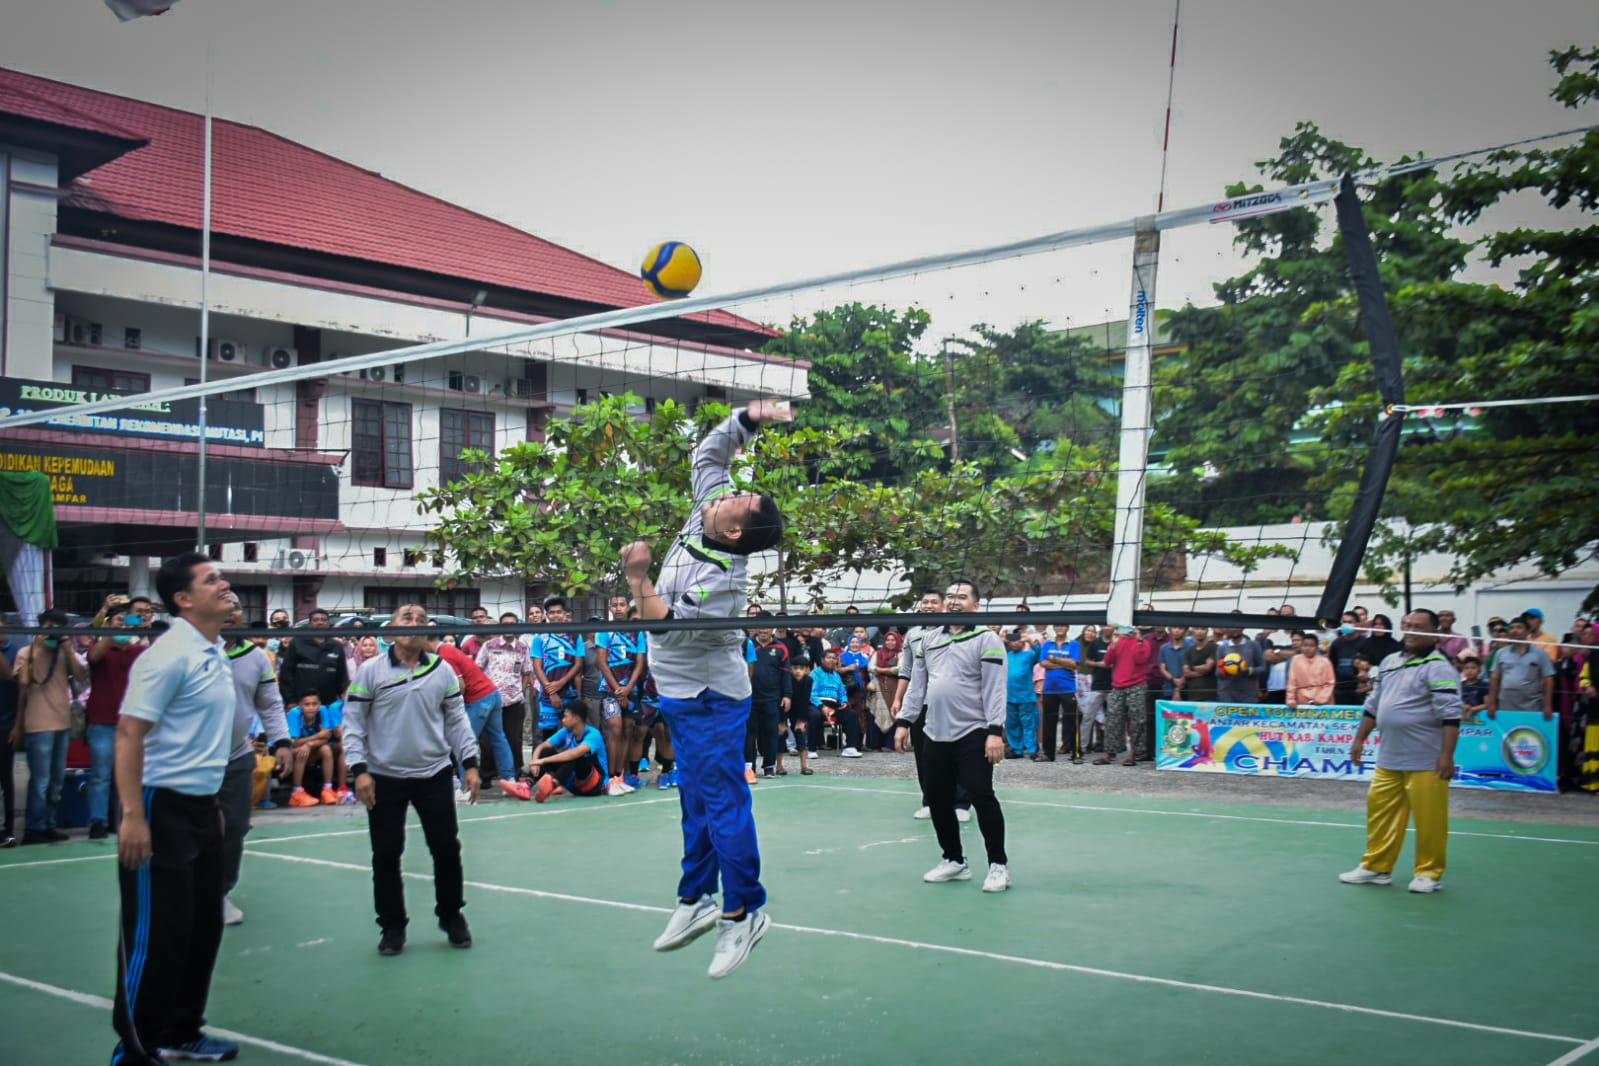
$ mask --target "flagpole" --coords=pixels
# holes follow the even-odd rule
[[[200,287],[200,364],[199,381],[203,385],[207,382],[209,358],[209,317],[208,286],[211,250],[212,183],[213,159],[213,128],[211,90],[211,57],[208,43],[205,82],[201,264]],[[207,432],[207,415],[208,397],[203,395],[198,398],[197,498],[196,551],[206,552]]]

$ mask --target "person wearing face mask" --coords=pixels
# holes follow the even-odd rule
[[[282,634],[269,637],[265,639],[265,648],[273,662],[274,669],[277,669],[278,659],[291,642],[292,634],[286,632]],[[271,612],[267,625],[274,630],[289,630],[291,622],[290,616],[286,610],[279,608]]]
[[[40,633],[18,654],[15,666],[19,689],[19,708],[12,738],[13,749],[22,741],[26,744],[29,778],[23,844],[57,843],[68,839],[57,827],[57,810],[63,786],[71,720],[69,680],[88,681],[87,665],[73,651],[66,634]],[[69,620],[64,612],[51,608],[39,614],[39,626],[64,630]]]
[[[1358,616],[1352,611],[1344,613],[1336,637],[1327,647],[1327,656],[1334,669],[1333,703],[1339,705],[1354,705],[1359,702],[1359,672],[1355,662],[1365,635],[1359,628]]]
[[[148,616],[134,611],[127,596],[112,594],[106,598],[103,608],[94,620],[95,627],[122,628],[123,632],[96,639],[87,651],[90,692],[86,702],[87,740],[90,750],[90,775],[87,795],[90,839],[105,839],[109,834],[112,821],[109,811],[117,720],[134,662],[148,645],[139,631],[149,620]]]

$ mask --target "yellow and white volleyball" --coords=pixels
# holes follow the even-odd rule
[[[683,242],[667,241],[654,246],[646,255],[640,269],[640,275],[646,284],[656,295],[666,298],[682,298],[690,294],[700,281],[702,273],[701,260],[692,247]]]

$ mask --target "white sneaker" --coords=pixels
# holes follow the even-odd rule
[[[458,805],[468,805],[472,803],[471,792],[464,790],[458,790],[455,794],[455,803]]]
[[[671,951],[685,946],[712,928],[719,919],[720,909],[714,897],[708,894],[691,904],[679,901],[669,918],[666,928],[653,944],[655,951]]]
[[[1409,883],[1409,892],[1428,894],[1442,890],[1441,881],[1427,876],[1417,876]]]
[[[970,808],[956,808],[956,815],[959,822],[964,823],[970,822],[972,816]]]
[[[709,976],[717,979],[727,977],[744,963],[757,943],[763,938],[771,923],[764,911],[753,911],[740,921],[717,918],[717,938],[712,961],[707,971]]]
[[[924,882],[933,883],[940,883],[969,880],[971,876],[969,865],[965,862],[955,862],[945,859],[924,875]]]
[[[229,897],[225,896],[223,902],[223,922],[225,926],[229,926],[242,924],[244,920],[244,913],[233,903]]]
[[[863,754],[853,747],[845,747],[840,754],[842,758],[861,758]]]
[[[994,863],[990,865],[989,870],[982,887],[983,892],[1000,892],[1008,890],[1010,883],[1007,865]]]
[[[607,787],[606,794],[611,797],[617,797],[625,795],[631,790],[627,789],[621,778],[613,777]]]
[[[917,809],[912,817],[917,820],[929,820],[931,816],[930,813],[930,808],[926,806],[922,806]]]
[[[1359,884],[1390,885],[1392,880],[1391,874],[1368,870],[1362,866],[1339,875],[1339,880],[1344,883],[1351,884]]]

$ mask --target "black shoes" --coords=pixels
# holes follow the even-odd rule
[[[458,912],[449,919],[440,921],[440,928],[444,930],[451,946],[457,948],[470,948],[472,944],[472,939],[468,925],[463,915]]]
[[[95,821],[90,824],[88,832],[88,838],[92,840],[97,840],[106,839],[109,835],[108,827],[105,822]]]
[[[401,929],[391,929],[383,931],[378,948],[379,954],[383,956],[396,956],[403,951],[406,940],[405,930]]]
[[[67,841],[70,837],[56,829],[40,830],[26,830],[21,841],[22,845],[52,844]]]

